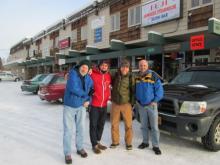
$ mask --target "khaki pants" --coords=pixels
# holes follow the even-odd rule
[[[119,130],[119,125],[121,117],[121,115],[122,115],[125,127],[125,139],[126,145],[131,145],[132,143],[133,132],[132,129],[132,108],[130,103],[125,104],[121,105],[120,105],[113,103],[112,102],[112,107],[110,115],[111,121],[111,127],[112,143],[115,144],[119,144],[120,139]]]

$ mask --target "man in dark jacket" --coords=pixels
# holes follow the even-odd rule
[[[93,69],[91,75],[91,77],[94,83],[94,93],[93,93],[91,105],[89,113],[90,125],[90,139],[92,144],[93,152],[97,154],[101,153],[101,150],[104,150],[108,148],[100,143],[100,142],[102,135],[106,118],[107,114],[107,101],[109,100],[110,96],[111,74],[110,76],[109,69],[109,65],[108,61],[104,60],[102,61],[101,61],[98,67]]]
[[[132,107],[134,100],[133,93],[134,93],[133,89],[134,89],[132,76],[130,72],[130,65],[129,61],[125,60],[123,60],[120,65],[119,71],[114,77],[113,81],[113,85],[112,96],[111,95],[112,101],[112,107],[110,115],[111,121],[111,125],[112,143],[110,147],[110,148],[114,148],[118,146],[119,144],[119,126],[120,120],[122,115],[125,126],[125,137],[126,149],[131,151],[132,147],[132,139],[133,135],[132,126]]]
[[[157,103],[162,99],[163,95],[163,87],[160,80],[159,76],[153,71],[148,68],[148,61],[142,59],[139,63],[139,72],[136,78],[135,79],[136,84],[135,87],[136,97],[136,101],[140,116],[142,134],[143,136],[143,141],[138,147],[139,149],[143,149],[149,146],[149,129],[148,124],[150,124],[151,130],[151,137],[153,148],[153,152],[154,150],[155,154],[160,155],[161,151],[159,147],[159,139],[158,118],[158,112]]]
[[[64,128],[63,143],[65,159],[66,164],[70,164],[72,163],[71,152],[71,144],[73,129],[73,125],[75,121],[76,129],[76,142],[75,140],[77,150],[77,154],[81,155],[81,157],[87,157],[87,153],[86,152],[83,148],[83,142],[84,132],[86,113],[86,108],[88,107],[90,100],[90,92],[93,87],[93,82],[91,78],[88,74],[88,72],[90,67],[90,63],[88,60],[84,60],[79,63],[79,66],[70,70],[66,87],[64,98],[64,102],[63,121]]]

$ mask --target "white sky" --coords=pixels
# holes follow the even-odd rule
[[[35,0],[4,0],[6,1],[0,0],[0,22],[1,20],[0,27],[0,57],[6,58],[8,56],[10,47],[12,46],[21,40],[26,37],[31,37],[52,24],[61,19],[64,18],[70,14],[93,1],[94,0]]]

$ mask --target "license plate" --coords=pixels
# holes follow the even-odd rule
[[[162,119],[159,115],[158,117],[158,125],[161,125],[162,123]]]

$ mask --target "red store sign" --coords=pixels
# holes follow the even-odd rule
[[[64,39],[60,41],[59,42],[59,49],[64,49],[70,47],[70,38],[66,38],[68,39]]]
[[[192,36],[191,35],[190,42],[190,49],[193,50],[200,50],[205,48],[205,38],[203,33],[202,35]]]

